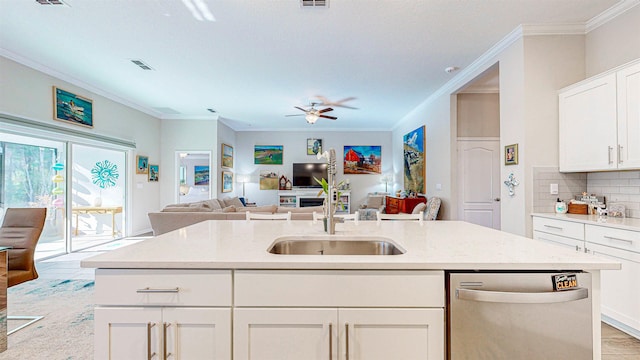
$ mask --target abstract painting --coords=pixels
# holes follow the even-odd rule
[[[198,165],[194,166],[194,185],[209,185],[210,176],[209,173],[209,166],[196,166]]]
[[[88,127],[93,127],[92,100],[53,86],[54,106],[54,119]]]
[[[229,171],[222,171],[222,185],[221,192],[225,193],[233,191],[233,173]]]

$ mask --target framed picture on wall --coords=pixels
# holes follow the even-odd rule
[[[151,182],[155,182],[159,181],[159,165],[151,165],[150,163],[149,167],[148,176],[148,180]]]
[[[381,146],[377,145],[373,146],[352,146],[344,145],[344,174],[381,174]]]
[[[209,166],[205,166],[198,165],[194,166],[194,185],[209,185],[210,175],[210,170]]]
[[[148,169],[149,163],[148,165],[149,158],[146,156],[138,155],[136,158],[136,174],[148,174]]]
[[[283,163],[283,145],[254,145],[254,164],[259,164],[282,165]]]
[[[518,164],[518,144],[511,144],[513,145],[509,145],[505,146],[505,165],[514,165]]]
[[[307,155],[315,155],[322,152],[322,139],[318,139],[308,138],[307,141]]]
[[[404,189],[408,191],[412,191],[416,193],[425,193],[426,185],[425,176],[426,151],[425,153],[426,145],[425,126],[421,126],[403,136],[404,176]]]
[[[65,122],[92,128],[93,126],[93,107],[92,100],[53,86],[54,108],[54,119]]]
[[[229,168],[233,168],[233,147],[229,145],[223,143],[222,146],[222,167]]]
[[[233,190],[233,173],[229,171],[222,171],[222,175],[221,192],[225,193],[228,192],[232,192]]]

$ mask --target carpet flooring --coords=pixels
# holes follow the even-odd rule
[[[8,343],[8,350],[0,354],[0,360],[29,360],[33,359],[60,360],[84,360],[93,359],[93,300],[94,280],[62,280],[38,279],[8,288],[8,303],[9,315],[42,315],[43,319],[9,336]],[[20,325],[20,321],[9,321],[8,326],[10,330]]]

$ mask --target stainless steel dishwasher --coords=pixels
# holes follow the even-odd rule
[[[450,360],[471,359],[525,359],[564,360],[593,359],[593,349],[591,291],[591,274],[582,272],[558,273],[539,272],[535,273],[477,273],[451,273],[447,274],[448,292],[448,342],[448,354]]]

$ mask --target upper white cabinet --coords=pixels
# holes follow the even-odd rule
[[[640,168],[640,61],[634,63],[584,81],[561,90],[559,97],[559,166],[561,172],[574,172],[631,169]]]

